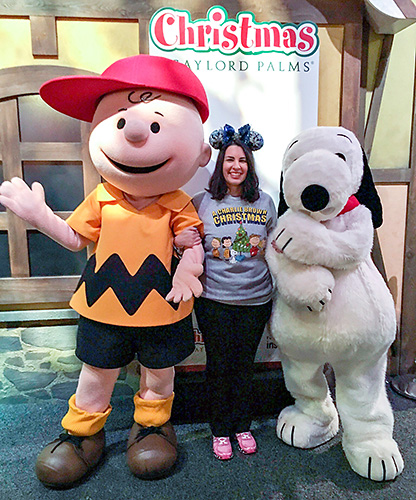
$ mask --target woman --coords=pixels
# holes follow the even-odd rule
[[[213,436],[213,450],[216,457],[222,460],[230,459],[233,455],[231,440],[235,436],[240,451],[247,455],[257,451],[256,442],[250,431],[251,418],[250,403],[255,400],[252,387],[255,354],[263,332],[271,313],[272,282],[264,257],[265,240],[276,222],[276,211],[272,198],[260,190],[252,152],[261,148],[264,139],[247,124],[236,132],[229,124],[211,134],[210,141],[212,147],[219,150],[215,168],[207,190],[195,196],[193,202],[204,225],[205,272],[201,278],[204,290],[201,298],[195,301],[195,313],[205,344],[207,361],[206,376],[210,414],[210,425]],[[180,247],[192,246],[199,241],[198,233],[188,229],[175,238],[175,244]]]

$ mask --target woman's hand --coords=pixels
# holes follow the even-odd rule
[[[181,248],[191,248],[201,243],[201,238],[198,229],[194,227],[190,227],[192,228],[187,228],[177,235],[174,239],[174,243],[176,247]]]

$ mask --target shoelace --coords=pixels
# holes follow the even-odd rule
[[[221,446],[221,444],[225,445],[228,444],[229,440],[229,438],[225,437],[217,437],[215,438],[216,442],[218,442]]]
[[[161,427],[157,427],[151,426],[149,427],[145,427],[139,430],[134,440],[135,442],[139,442],[142,439],[149,435],[154,434],[158,434],[167,437],[166,433],[163,431]]]
[[[246,432],[242,433],[240,433],[237,435],[243,439],[251,439],[252,437],[250,433]]]
[[[84,440],[84,437],[75,436],[68,433],[61,433],[59,436],[59,441],[51,451],[52,454],[61,444],[65,442],[69,442],[73,444],[78,448],[81,448],[82,441]]]

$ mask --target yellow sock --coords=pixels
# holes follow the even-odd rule
[[[158,427],[166,423],[170,418],[174,396],[174,392],[168,399],[156,400],[145,400],[140,397],[138,392],[134,397],[135,410],[134,417],[135,422],[143,426],[148,427],[153,426]]]
[[[100,431],[103,427],[112,409],[110,405],[105,412],[99,412],[89,413],[76,407],[75,398],[74,394],[69,400],[69,410],[62,420],[62,426],[71,434],[84,437],[93,435]]]

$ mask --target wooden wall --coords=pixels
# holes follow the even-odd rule
[[[37,1],[24,0],[0,4],[0,36],[2,23],[24,21],[30,25],[30,56],[32,60],[28,68],[27,58],[23,64],[17,50],[13,67],[0,67],[0,155],[4,180],[22,173],[22,162],[76,162],[83,166],[84,192],[88,193],[99,180],[91,164],[86,146],[88,125],[81,125],[80,141],[75,143],[21,142],[18,115],[19,96],[36,94],[41,83],[54,76],[66,74],[81,74],[97,70],[98,63],[84,63],[81,46],[79,56],[68,65],[63,62],[63,53],[70,53],[71,47],[58,36],[60,23],[87,23],[92,21],[110,23],[136,23],[138,31],[137,51],[148,52],[148,27],[150,18],[157,9],[166,6],[163,1],[112,0],[93,2],[85,0],[73,0]],[[225,7],[231,17],[244,10],[255,12],[257,22],[272,20],[295,23],[309,20],[318,24],[324,47],[321,53],[319,100],[319,125],[342,125],[354,131],[363,142],[367,152],[371,151],[393,38],[389,35],[381,38],[381,50],[375,67],[376,81],[372,89],[373,98],[368,110],[365,101],[368,86],[368,53],[370,28],[364,18],[364,4],[360,0],[241,0],[230,0],[214,2]],[[76,276],[31,277],[26,234],[32,229],[9,212],[1,212],[0,217],[0,232],[8,234],[11,277],[0,279],[0,309],[65,307],[77,280]],[[401,292],[401,327],[398,346],[398,370],[408,370],[413,366],[416,354],[416,307],[416,238],[414,230],[406,229],[403,267],[403,288]],[[375,180],[385,191],[389,186],[406,185],[408,194],[407,213],[407,228],[414,228],[416,224],[415,152],[414,127],[409,168],[378,169],[374,172]],[[205,17],[207,11],[213,4],[204,0],[171,0],[170,7],[190,10],[193,19]],[[118,52],[122,58],[124,54],[122,47]],[[381,256],[376,239],[376,252]],[[58,213],[65,218],[69,213]]]

